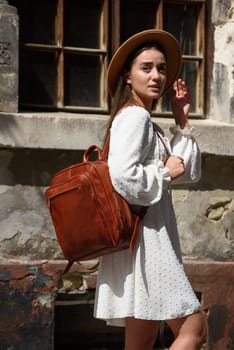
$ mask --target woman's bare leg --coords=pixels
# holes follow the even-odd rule
[[[159,326],[159,321],[144,320],[138,319],[131,317],[125,319],[125,346],[124,350],[152,350],[156,340],[158,332]]]
[[[199,312],[186,317],[172,320],[168,320],[167,323],[171,329],[175,337],[175,340],[171,346],[169,350],[200,350],[202,345],[205,343],[207,334],[207,323],[205,315],[201,312]]]

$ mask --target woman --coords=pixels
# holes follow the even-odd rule
[[[194,137],[194,129],[189,126],[188,116],[190,104],[189,89],[181,78],[175,82],[181,65],[181,52],[176,39],[169,33],[153,29],[138,33],[122,44],[113,57],[108,68],[108,85],[110,93],[114,99],[114,106],[109,128],[111,133],[108,162],[113,186],[130,204],[148,207],[142,223],[136,247],[133,255],[127,250],[102,257],[98,277],[95,304],[95,317],[103,319],[110,325],[125,326],[125,350],[151,350],[156,340],[160,321],[164,319],[173,331],[175,338],[170,350],[195,350],[200,348],[205,339],[206,331],[206,323],[199,303],[184,273],[182,262],[175,217],[172,205],[169,188],[171,183],[194,182],[200,178],[200,153]],[[174,90],[172,101],[172,110],[176,125],[172,129],[173,137],[171,143],[164,136],[160,128],[152,123],[151,112],[161,96],[172,86]]]

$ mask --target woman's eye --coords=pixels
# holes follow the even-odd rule
[[[160,73],[165,74],[166,70],[166,67],[164,66],[160,66],[158,69],[158,70]]]
[[[143,66],[142,70],[143,68],[143,71],[150,72],[151,68],[148,66]]]

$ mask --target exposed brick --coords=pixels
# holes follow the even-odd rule
[[[37,262],[39,261],[22,262],[3,260],[0,263],[0,350],[50,350],[54,350],[55,306],[57,295],[57,288],[60,275],[67,262],[61,261]],[[200,294],[203,307],[207,312],[209,331],[206,350],[234,350],[234,288],[234,262],[185,261],[185,270],[196,292]],[[85,327],[82,323],[88,320],[83,316],[86,309],[85,300],[87,294],[87,317],[91,319],[89,293],[83,293],[82,297],[76,294],[76,300],[82,298],[82,312],[77,315],[79,322],[72,324],[73,335],[79,337]],[[96,270],[89,270],[95,263],[89,262],[81,265],[75,264],[70,271],[79,271],[87,282],[87,288],[94,289],[96,281]],[[96,324],[92,318],[88,324],[91,328],[90,333],[94,336],[96,331],[102,332],[101,328],[95,329]],[[59,323],[59,317],[63,317],[63,307],[61,307],[56,318]],[[63,294],[63,300],[71,301],[72,296]],[[66,330],[70,329],[68,323],[70,319],[63,319],[66,324]],[[108,342],[113,333],[108,331]],[[67,317],[64,308],[64,316]],[[113,341],[116,334],[113,334]],[[61,339],[64,334],[60,334]],[[63,326],[59,331],[62,332]]]

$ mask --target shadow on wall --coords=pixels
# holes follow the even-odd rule
[[[234,183],[233,179],[234,169],[234,158],[226,156],[220,156],[205,154],[203,154],[202,159],[202,176],[199,182],[192,184],[179,185],[175,188],[183,188],[195,190],[206,191],[219,189],[222,190],[227,190],[231,191],[234,190]]]
[[[75,163],[82,161],[83,151],[77,151],[46,150],[23,149],[14,149],[6,148],[4,149],[0,149],[0,184],[4,185],[13,186],[17,184],[33,186],[49,186],[51,178],[56,172]]]
[[[2,148],[0,151],[0,184],[12,186],[17,184],[33,186],[49,186],[51,178],[56,172],[68,166],[82,161],[83,151],[66,150],[66,151],[61,150],[39,149],[20,149]],[[234,160],[232,157],[228,157],[208,155],[203,155],[202,164],[202,178],[198,183],[176,186],[176,188],[185,188],[187,189],[205,191],[218,189],[231,191],[234,190],[233,173],[234,175]]]

